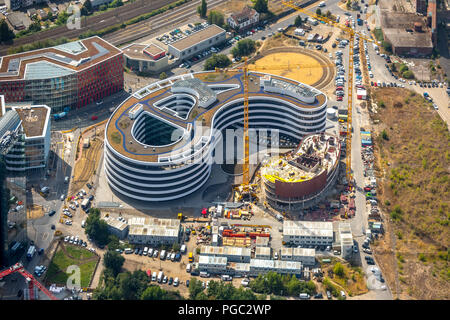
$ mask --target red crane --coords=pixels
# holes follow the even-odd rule
[[[18,272],[27,280],[29,286],[30,300],[34,300],[35,299],[34,294],[34,285],[35,285],[42,291],[52,300],[58,300],[55,296],[33,277],[33,275],[28,272],[20,262],[2,271],[0,271],[0,279],[13,273]]]

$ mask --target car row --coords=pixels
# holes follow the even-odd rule
[[[69,235],[64,238],[64,242],[76,245],[79,245],[83,247],[87,247],[87,242],[84,241],[77,236],[69,236]]]

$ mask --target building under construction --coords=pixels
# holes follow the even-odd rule
[[[273,207],[279,209],[298,209],[307,208],[315,204],[323,198],[334,184],[338,173],[339,162],[341,149],[338,137],[324,133],[307,135],[301,142],[298,148],[291,153],[281,156],[273,157],[263,162],[261,169],[261,175],[266,201]]]

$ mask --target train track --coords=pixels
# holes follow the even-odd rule
[[[188,19],[197,13],[196,9],[200,2],[199,0],[188,3],[181,7],[173,9],[166,15],[159,15],[144,21],[128,26],[125,28],[104,36],[103,38],[116,46],[139,39],[146,36],[156,33],[161,29],[175,24]],[[228,0],[216,0],[208,2],[208,9],[211,9],[227,1]],[[157,26],[157,29],[152,27]]]

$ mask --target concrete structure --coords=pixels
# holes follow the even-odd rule
[[[259,259],[251,259],[250,264],[250,275],[256,276],[259,274],[263,274],[272,271],[281,274],[291,274],[301,276],[302,272],[302,265],[300,262],[292,261],[273,260]]]
[[[221,43],[226,40],[226,31],[218,26],[214,24],[202,30],[195,32],[188,36],[184,38],[174,42],[168,45],[168,52],[174,56],[182,60],[188,59],[195,55]]]
[[[289,243],[297,245],[314,247],[312,246],[332,246],[334,237],[333,234],[333,226],[332,222],[301,221],[291,221],[285,220],[283,223],[283,240],[285,243]]]
[[[437,46],[437,5],[436,0],[430,0],[428,1],[427,14],[427,18],[428,26],[431,30],[431,31],[433,46]]]
[[[340,222],[339,226],[339,230],[337,234],[336,245],[340,246],[341,254],[344,259],[348,259],[351,258],[353,251],[353,237],[352,235],[350,223],[346,222]]]
[[[425,15],[427,10],[427,0],[414,0],[412,3],[416,12],[417,13],[421,13],[419,14]]]
[[[96,36],[89,38],[60,45],[54,47],[35,50],[2,57],[0,64],[0,92],[5,95],[6,102],[29,102],[36,105],[46,105],[50,107],[53,113],[63,111],[65,107],[78,108],[105,97],[123,89],[123,60],[122,51]]]
[[[291,248],[283,247],[282,249],[281,247],[281,252],[280,256],[281,260],[292,261],[297,261],[302,263],[302,265],[313,266],[315,265],[315,249],[303,248]]]
[[[251,256],[251,251],[249,248],[225,246],[221,247],[213,246],[202,246],[200,249],[200,255],[222,257],[226,257],[228,262],[241,262],[246,263],[250,262]]]
[[[159,74],[161,72],[169,68],[168,61],[168,56],[166,55],[166,51],[155,44],[152,43],[148,45],[136,44],[134,43],[122,48],[124,56],[124,63],[126,67],[135,72],[139,72]]]
[[[341,148],[338,137],[323,133],[305,136],[298,148],[291,154],[281,157],[277,156],[264,161],[261,167],[261,176],[267,201],[272,206],[278,208],[305,208],[313,205],[325,196],[335,183],[338,173],[339,163]]]
[[[125,239],[127,236],[129,230],[129,226],[126,221],[122,221],[117,219],[118,218],[107,217],[102,218],[105,220],[108,225],[108,228],[109,232],[115,235],[120,239]]]
[[[255,252],[255,258],[258,259],[271,259],[272,257],[272,252],[271,247],[256,247]]]
[[[180,220],[176,219],[162,219],[152,218],[134,217],[128,220],[129,228],[128,239],[130,243],[155,245],[164,244],[172,244],[178,242],[179,240],[181,230],[180,225]]]
[[[252,27],[258,24],[259,20],[259,13],[254,9],[247,6],[243,8],[243,10],[239,13],[234,13],[230,15],[227,20],[228,25],[236,30],[240,31],[251,28]]]
[[[381,27],[385,40],[389,41],[392,45],[393,54],[407,56],[426,56],[431,55],[433,49],[432,32],[427,26],[427,19],[422,16],[415,13],[401,12],[392,12],[391,7],[388,2],[380,2],[381,20]],[[420,24],[422,28],[418,27]]]
[[[215,153],[215,148],[222,150],[227,147],[219,133],[228,128],[241,128],[243,124],[243,100],[242,73],[234,71],[225,76],[211,72],[204,72],[177,76],[153,83],[133,94],[116,109],[107,123],[105,135],[105,159],[104,163],[107,179],[110,187],[124,196],[141,201],[163,201],[177,199],[192,193],[202,187],[209,177],[213,161],[220,163],[229,154],[234,154],[234,150]],[[325,130],[327,97],[321,92],[309,86],[281,77],[271,76],[272,84],[261,88],[261,77],[268,78],[265,74],[251,72],[249,84],[249,120],[251,132],[271,143],[272,137],[277,144],[278,134],[287,136],[294,141],[298,141],[303,136]],[[286,85],[282,93],[271,91],[279,88],[282,84]],[[213,82],[203,82],[204,77],[218,78]],[[252,129],[261,129],[262,133],[256,132]]]

